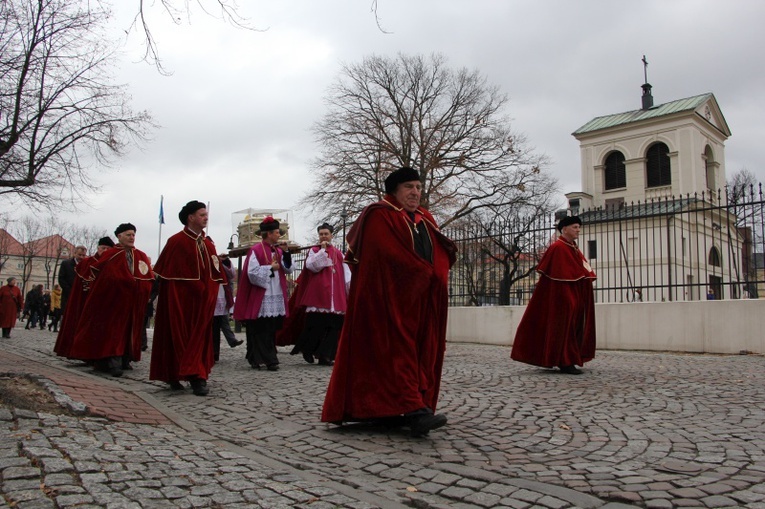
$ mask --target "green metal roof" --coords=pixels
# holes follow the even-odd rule
[[[678,199],[658,199],[643,203],[632,204],[615,207],[608,207],[600,208],[584,211],[578,214],[584,223],[589,224],[606,221],[623,220],[646,218],[655,216],[662,217],[683,211],[692,204],[704,203],[696,197],[687,197]]]
[[[693,111],[713,97],[712,92],[700,95],[678,100],[652,107],[647,110],[640,109],[622,113],[603,116],[594,118],[572,133],[575,137],[577,135],[639,121],[656,118],[684,111]]]

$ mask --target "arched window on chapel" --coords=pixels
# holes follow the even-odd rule
[[[720,251],[714,246],[712,246],[709,252],[708,260],[708,264],[715,267],[721,267],[721,260]]]
[[[605,161],[605,190],[617,189],[626,187],[626,170],[624,162],[625,158],[623,154],[617,150],[608,155]]]
[[[706,179],[706,185],[708,190],[714,192],[718,186],[717,182],[716,169],[717,165],[715,164],[714,157],[711,147],[707,145],[704,152],[704,156]]]
[[[669,149],[666,144],[659,142],[649,146],[646,156],[646,183],[647,187],[658,187],[671,185],[671,173],[669,153]]]

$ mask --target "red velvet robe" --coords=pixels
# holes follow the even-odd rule
[[[20,290],[17,286],[13,286],[6,284],[0,288],[0,328],[14,328],[19,310],[23,309],[23,297]]]
[[[415,253],[413,236],[407,222],[406,213],[392,196],[386,196],[386,200],[367,206],[348,233],[349,248],[346,258],[352,272],[347,311],[339,343],[337,356],[324,403],[322,422],[354,421],[399,415],[427,407],[435,411],[439,393],[445,343],[448,297],[448,272],[456,257],[455,244],[441,234],[429,212],[418,208],[419,228],[426,227],[433,245],[433,262],[427,261]]]
[[[594,358],[596,342],[593,283],[596,276],[577,246],[560,237],[546,251],[536,269],[541,275],[517,330],[511,354],[513,360],[543,367],[580,366]]]
[[[277,331],[275,340],[276,346],[284,346],[295,345],[299,337],[303,330],[305,322],[305,308],[301,308],[298,304],[302,297],[305,288],[302,284],[304,274],[309,271],[303,269],[298,277],[294,282],[294,286],[293,292],[288,301],[288,308],[287,318],[284,320],[282,328]]]
[[[219,285],[226,282],[222,272],[214,243],[202,233],[198,236],[187,228],[169,238],[154,267],[155,273],[160,276],[160,286],[157,304],[150,371],[150,379],[168,382],[200,378],[206,380],[214,364],[214,357],[212,337],[212,323]]]
[[[88,295],[78,322],[76,333],[68,357],[85,360],[96,360],[111,357],[120,357],[127,353],[133,361],[140,361],[141,354],[142,331],[146,306],[150,295],[154,277],[148,257],[142,251],[132,248],[132,265],[128,265],[127,248],[116,246],[105,251],[96,262],[90,265],[90,272],[92,281],[89,286]]]
[[[100,258],[99,253],[84,259],[75,265],[75,278],[68,299],[60,325],[55,346],[53,351],[59,356],[74,359],[71,354],[71,350],[77,330],[79,321],[88,295],[90,284],[93,279],[93,275],[90,270],[91,266],[97,262]]]

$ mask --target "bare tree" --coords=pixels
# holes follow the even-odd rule
[[[460,254],[454,270],[462,270],[461,275],[467,283],[471,304],[476,305],[487,303],[506,305],[513,303],[512,292],[518,289],[518,283],[534,273],[539,259],[548,246],[551,232],[553,214],[558,204],[555,191],[557,187],[556,180],[552,176],[544,174],[528,190],[530,196],[506,206],[485,208],[455,223],[456,228],[462,228],[472,232],[467,237],[470,242],[458,242]],[[522,295],[514,303],[521,303]],[[521,294],[531,289],[520,289]],[[473,289],[478,293],[472,294]]]
[[[38,254],[41,244],[35,241],[41,237],[42,227],[41,223],[31,216],[26,216],[14,223],[14,236],[22,245],[21,261],[23,265],[20,288],[24,295],[26,292],[26,287],[32,275],[34,261]]]
[[[249,19],[241,15],[239,8],[235,0],[196,0],[192,2],[188,0],[161,0],[152,6],[160,7],[169,18],[176,24],[181,24],[186,19],[189,23],[192,13],[192,5],[195,4],[203,13],[220,19],[237,28],[256,31],[262,31],[251,26]],[[163,65],[158,49],[157,42],[151,30],[151,24],[149,20],[148,7],[144,0],[138,0],[138,9],[128,30],[138,32],[143,38],[144,55],[143,60],[155,66],[160,73],[164,75],[172,74]]]
[[[758,297],[758,289],[756,284],[750,284],[749,281],[757,281],[757,270],[762,264],[761,260],[765,251],[765,234],[760,226],[765,223],[765,211],[763,207],[763,195],[762,184],[758,182],[754,174],[749,169],[744,168],[733,174],[726,184],[726,191],[728,202],[728,209],[735,218],[735,224],[738,235],[743,239],[742,248],[742,271],[746,284],[745,288],[751,297]],[[730,243],[731,228],[727,229]]]
[[[743,167],[742,169],[732,175],[732,177],[727,181],[726,186],[727,195],[729,203],[734,204],[749,201],[754,201],[758,192],[758,182],[753,172]]]
[[[763,191],[754,174],[749,169],[744,168],[737,172],[727,181],[725,190],[728,202],[728,209],[735,218],[735,225],[739,229],[739,233],[745,237],[750,247],[760,247],[754,251],[763,252],[762,240],[764,234],[754,226],[762,223],[763,213]]]
[[[132,113],[124,87],[111,84],[114,49],[103,31],[110,13],[97,3],[83,3],[66,0],[5,0],[0,3],[0,193],[40,205],[49,205],[79,198],[78,192],[94,189],[88,174],[93,167],[107,166],[133,142],[142,141],[152,123],[147,112]]]
[[[545,239],[549,236],[549,230],[539,229],[539,216],[517,217],[510,221],[504,221],[498,224],[487,225],[483,224],[482,227],[486,235],[486,240],[482,250],[485,255],[498,263],[501,270],[501,275],[498,290],[498,305],[508,305],[513,303],[511,297],[513,288],[515,284],[533,274],[544,250]],[[520,304],[521,299],[517,299],[516,304]]]
[[[101,238],[108,236],[106,229],[85,225],[80,226],[72,226],[71,241],[75,246],[80,245],[87,247],[87,253],[91,256],[96,253],[98,242]]]
[[[19,251],[17,241],[11,235],[9,228],[11,224],[10,217],[4,216],[0,218],[0,273],[1,275],[11,257]],[[0,284],[2,284],[2,280],[0,278]]]
[[[522,136],[513,132],[505,112],[507,98],[497,87],[488,85],[478,71],[448,69],[444,56],[434,55],[429,57],[400,55],[396,58],[368,57],[361,64],[345,66],[339,79],[329,91],[327,99],[329,111],[313,129],[322,152],[312,165],[315,181],[313,189],[300,203],[325,220],[337,222],[345,209],[349,217],[355,217],[362,207],[384,196],[384,178],[399,166],[409,166],[419,171],[423,189],[422,204],[430,209],[444,226],[463,217],[493,208],[498,210],[530,199],[537,182],[546,178],[546,158],[533,152]]]
[[[259,32],[267,30],[253,27],[249,19],[242,15],[235,0],[196,0],[192,3],[188,0],[161,0],[151,5],[161,8],[168,17],[176,24],[181,24],[184,19],[190,20],[192,13],[192,5],[196,5],[203,13],[210,15],[230,24],[234,27]],[[129,28],[129,31],[137,31],[143,38],[144,51],[143,60],[155,66],[160,73],[164,75],[172,74],[163,66],[156,40],[151,30],[148,11],[149,6],[142,0],[138,0],[138,9]],[[370,10],[374,17],[378,30],[385,34],[390,33],[383,28],[378,11],[378,0],[371,0]]]
[[[70,223],[61,221],[52,215],[42,221],[41,228],[41,232],[44,236],[39,241],[41,245],[37,252],[38,255],[42,260],[43,267],[46,275],[46,288],[52,288],[53,284],[57,281],[57,273],[61,262],[72,255],[74,246],[68,239],[72,237],[73,227]]]

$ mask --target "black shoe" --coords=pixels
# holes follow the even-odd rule
[[[29,324],[27,322],[27,325],[25,327],[26,330],[29,330],[30,328]]]
[[[279,369],[279,364],[272,364],[267,366],[267,370],[270,371],[278,371]]]
[[[134,368],[128,363],[123,363],[122,365],[122,369],[125,370],[133,370]]]
[[[392,429],[399,428],[404,426],[408,426],[408,420],[406,416],[401,415],[397,416],[394,416],[375,419],[374,422],[379,425],[388,429]]]
[[[427,435],[430,431],[444,426],[447,422],[446,416],[442,414],[428,414],[424,415],[421,415],[411,418],[409,426],[410,426],[410,435],[413,437],[421,437]]]
[[[314,358],[312,354],[309,354],[304,352],[302,355],[305,361],[311,364],[315,363],[314,362]]]
[[[298,353],[300,353],[300,349],[298,345],[294,346],[290,353],[290,355],[295,355]]]
[[[190,382],[192,390],[194,395],[200,396],[204,396],[208,395],[209,391],[208,386],[207,388],[206,380],[200,379],[195,379]]]
[[[123,374],[123,370],[117,367],[114,367],[109,370],[110,375],[114,377],[121,377]]]
[[[186,390],[184,386],[181,382],[177,381],[170,381],[172,382],[168,382],[171,390],[175,391],[184,390]]]
[[[244,343],[244,340],[237,340],[230,344],[231,349],[232,348],[236,348],[235,347],[239,346]]]
[[[560,368],[560,372],[564,374],[577,375],[583,374],[583,371],[579,369],[574,365],[569,365],[571,366],[561,366]]]
[[[335,362],[325,358],[321,358],[318,360],[318,364],[324,366],[332,366],[334,363]]]

